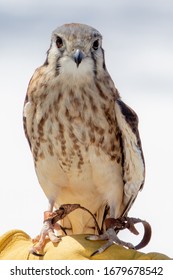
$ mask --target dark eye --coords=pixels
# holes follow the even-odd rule
[[[63,46],[63,42],[62,39],[58,36],[56,40],[56,44],[58,48],[61,48]]]
[[[93,49],[96,50],[98,49],[99,45],[99,40],[98,39],[94,41],[93,45]]]

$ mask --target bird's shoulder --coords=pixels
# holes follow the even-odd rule
[[[138,116],[134,110],[125,103],[119,98],[116,101],[116,103],[119,108],[121,113],[129,127],[135,136],[137,140],[137,144],[139,147],[141,151],[142,149],[141,141],[138,128],[139,120]]]
[[[41,65],[43,66],[38,67],[34,72],[29,82],[26,95],[26,99],[28,98],[29,99],[31,98],[32,100],[32,96],[36,95],[38,90],[43,89],[45,89],[47,86],[47,79],[48,81],[46,70],[47,69],[46,65]],[[26,100],[24,101],[26,102]]]

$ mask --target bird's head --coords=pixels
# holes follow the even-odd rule
[[[49,65],[54,68],[57,75],[65,73],[65,74],[78,76],[85,75],[91,73],[96,73],[101,70],[105,68],[104,56],[104,52],[102,48],[102,37],[100,33],[95,29],[87,25],[81,24],[73,23],[71,24],[66,24],[58,28],[53,31],[52,36],[51,44],[50,48],[47,53],[47,58],[45,64]]]

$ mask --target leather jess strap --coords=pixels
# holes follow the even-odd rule
[[[140,223],[143,225],[144,229],[144,234],[142,239],[139,244],[134,247],[135,251],[145,247],[149,242],[150,241],[152,232],[150,224],[146,221],[142,220],[138,218],[128,217],[122,216],[124,217],[116,218],[118,219],[110,218],[106,218],[105,221],[106,229],[111,228],[112,228],[118,233],[120,230],[127,229],[131,232],[136,235],[140,234],[139,233],[135,227],[135,224],[139,224]],[[61,205],[59,209],[58,209],[53,212],[46,211],[44,214],[44,221],[50,220],[51,221],[53,225],[57,222],[62,219],[66,216],[71,212],[77,209],[81,209],[88,212],[92,217],[99,235],[100,234],[102,233],[100,228],[95,217],[88,209],[84,207],[79,204],[64,204],[62,205]]]
[[[134,249],[138,250],[145,247],[149,242],[150,241],[152,232],[150,224],[147,221],[139,219],[140,218],[126,217],[125,216],[117,219],[109,218],[105,219],[106,228],[114,228],[114,229],[118,234],[118,231],[125,229],[127,229],[131,232],[136,235],[140,234],[139,233],[135,227],[135,224],[139,224],[140,223],[143,225],[144,229],[144,234],[142,239],[138,245],[134,246]]]

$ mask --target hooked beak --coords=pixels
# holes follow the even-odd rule
[[[78,67],[84,57],[84,55],[82,51],[78,49],[77,49],[74,54],[73,57],[75,62],[77,66]]]

